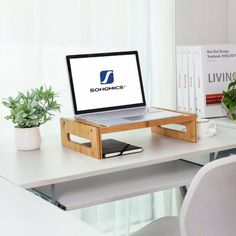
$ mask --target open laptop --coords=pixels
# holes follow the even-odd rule
[[[144,92],[141,75],[138,53],[137,51],[126,51],[124,52],[115,52],[77,55],[70,55],[66,56],[70,82],[75,118],[92,122],[107,127],[121,124],[125,124],[143,121],[147,121],[165,118],[182,116],[182,114],[175,112],[164,111],[153,108],[148,108],[146,104]]]

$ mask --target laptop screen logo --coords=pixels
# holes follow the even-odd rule
[[[105,71],[101,71],[100,74],[100,83],[103,84],[112,84],[114,81],[114,77],[113,70],[103,70]]]
[[[104,70],[100,72],[100,83],[102,86],[100,87],[90,88],[90,93],[99,92],[106,92],[111,91],[122,90],[127,86],[125,85],[116,85],[118,86],[110,85],[109,87],[109,84],[113,84],[114,80],[114,75],[113,70]],[[108,86],[103,86],[106,85]]]

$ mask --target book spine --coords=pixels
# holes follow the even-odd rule
[[[194,68],[193,51],[193,47],[191,46],[189,46],[187,50],[188,60],[188,69],[189,87],[189,112],[192,113],[196,114],[196,101],[195,84],[195,79]]]
[[[206,113],[205,94],[203,70],[203,62],[202,47],[200,46],[194,46],[193,49],[194,68],[195,81],[195,85],[196,97],[197,97],[196,102],[196,106],[197,114],[199,118],[205,118],[206,114]]]
[[[189,84],[188,67],[188,56],[187,51],[188,53],[188,47],[182,47],[182,64],[183,82],[183,96],[182,94],[183,110],[185,112],[189,112]]]
[[[181,46],[177,46],[176,49],[176,79],[177,97],[177,110],[179,111],[183,111],[183,84],[182,79],[183,81],[182,66],[182,48]]]

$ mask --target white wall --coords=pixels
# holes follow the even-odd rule
[[[228,0],[176,0],[176,45],[206,44],[221,43],[226,43],[228,39]],[[234,10],[236,9],[236,5],[235,0],[229,0],[230,2],[234,2]],[[234,32],[234,37],[236,40],[236,29]],[[236,19],[234,15],[234,20]]]
[[[41,127],[42,135],[59,134],[59,116],[68,117],[73,116],[70,91],[68,83],[68,75],[65,60],[65,55],[81,53],[114,51],[135,50],[139,51],[142,74],[148,104],[163,107],[173,108],[175,104],[174,69],[174,51],[175,47],[174,36],[174,0],[138,0],[134,1],[120,0],[74,0],[46,1],[36,0],[32,1],[26,0],[0,0],[0,63],[1,67],[0,74],[0,131],[5,134],[0,137],[0,143],[13,139],[14,131],[12,123],[2,118],[10,113],[1,103],[1,99],[10,96],[16,96],[18,91],[22,91],[43,85],[51,86],[59,95],[58,99],[62,106],[61,112],[50,122]]]
[[[228,41],[231,43],[236,43],[236,0],[228,0]]]

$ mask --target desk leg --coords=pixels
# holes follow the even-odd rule
[[[215,152],[213,152],[209,154],[209,160],[210,162],[215,160],[216,159],[215,154]]]
[[[51,184],[50,187],[51,199],[55,202],[56,201],[55,192],[55,184]]]
[[[66,207],[61,204],[61,203],[57,201],[55,192],[55,188],[56,188],[55,184],[51,184],[50,187],[51,201],[51,203],[55,205],[63,210],[66,210]]]
[[[186,186],[182,186],[178,189],[180,189],[180,192],[183,198],[184,199],[187,193],[187,187]]]

